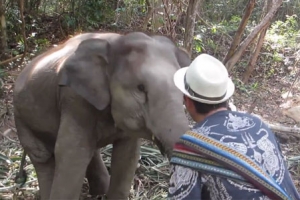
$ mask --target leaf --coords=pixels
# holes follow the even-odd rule
[[[8,157],[0,153],[0,163],[5,162],[8,164],[11,164],[12,162]]]

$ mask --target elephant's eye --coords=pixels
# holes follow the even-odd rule
[[[143,84],[139,84],[137,87],[139,91],[144,92],[145,92],[145,86]]]

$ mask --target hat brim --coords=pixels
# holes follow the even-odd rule
[[[216,101],[212,101],[205,99],[200,98],[192,96],[186,91],[184,82],[184,78],[188,67],[184,67],[176,71],[173,77],[174,82],[176,87],[183,93],[190,98],[194,100],[202,103],[211,104],[216,104],[221,103],[227,100],[233,95],[235,88],[235,87],[231,79],[228,80],[227,91],[227,92],[224,98],[220,100]]]

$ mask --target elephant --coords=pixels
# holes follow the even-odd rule
[[[185,50],[176,46],[172,40],[165,36],[159,35],[152,35],[137,31],[124,34],[109,32],[105,33],[97,32],[82,33],[67,40],[63,43],[44,52],[32,59],[19,74],[15,82],[13,94],[14,115],[18,138],[23,148],[29,157],[36,171],[40,190],[40,199],[79,199],[84,178],[87,178],[91,195],[106,195],[107,199],[128,199],[130,190],[140,155],[141,138],[152,141],[158,146],[162,154],[170,158],[174,144],[189,127],[183,106],[183,96],[176,88],[172,78],[175,71],[191,63],[191,58]],[[111,169],[107,169],[102,159],[100,149],[112,143]]]

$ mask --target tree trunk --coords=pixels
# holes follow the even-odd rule
[[[30,0],[26,0],[24,3],[24,8],[25,12],[29,12],[30,8]]]
[[[201,0],[189,0],[189,1],[186,18],[185,25],[184,43],[184,47],[191,56],[192,53],[192,45],[194,34],[195,24],[195,20],[199,5],[200,5]]]
[[[27,42],[25,28],[25,22],[23,12],[24,14],[24,0],[20,0],[19,2],[19,6],[20,16],[22,23],[22,34],[24,45],[24,52],[22,57],[20,61],[20,66],[24,60],[25,57],[27,52]]]
[[[247,67],[246,72],[244,74],[242,82],[247,83],[253,71],[257,60],[262,46],[263,44],[264,38],[266,34],[267,30],[267,28],[264,28],[259,35],[259,38],[256,46],[254,52],[250,58],[250,60]]]
[[[5,2],[4,0],[0,0],[0,12],[1,28],[1,48],[0,53],[2,53],[6,51],[8,46],[7,41],[7,29],[6,25],[5,10]]]
[[[250,59],[249,64],[248,64],[246,72],[244,74],[243,78],[243,82],[246,83],[248,82],[249,78],[253,71],[259,55],[261,49],[263,45],[264,39],[268,28],[270,24],[270,22],[269,22],[267,27],[262,30],[259,36],[259,38],[256,47],[252,56]],[[269,12],[271,7],[272,0],[269,0],[265,2],[264,11],[262,15],[263,15]]]
[[[147,12],[146,16],[143,23],[143,31],[146,31],[148,26],[149,21],[153,13],[153,7],[151,5],[149,0],[145,0],[145,5]]]
[[[246,7],[246,11],[241,21],[237,31],[234,37],[229,50],[226,55],[224,61],[223,59],[223,63],[225,63],[231,58],[239,44],[243,33],[249,19],[254,8],[256,0],[250,0],[249,1]]]
[[[38,13],[40,5],[41,5],[41,0],[36,0],[34,3],[34,9],[35,13]]]
[[[226,66],[229,72],[240,58],[248,46],[257,36],[261,31],[267,27],[281,5],[282,4],[282,0],[273,0],[272,2],[272,6],[270,10],[267,14],[262,20],[253,30],[247,37],[239,46],[235,51],[235,52],[231,58],[225,63],[225,67]]]

